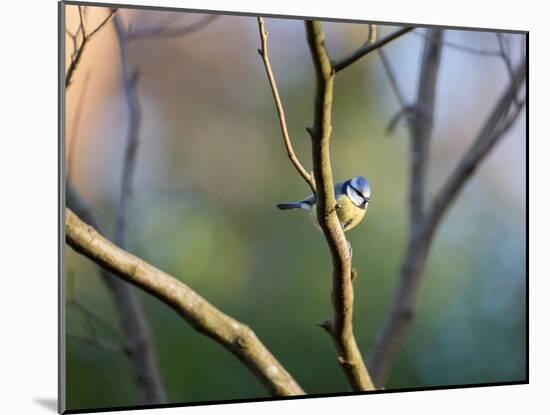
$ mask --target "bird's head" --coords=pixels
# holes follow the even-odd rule
[[[371,191],[370,186],[368,181],[365,177],[361,176],[356,176],[349,180],[345,188],[345,192],[355,205],[361,208],[365,209],[367,205],[370,201]]]

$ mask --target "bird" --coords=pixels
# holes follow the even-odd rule
[[[371,197],[371,189],[368,180],[362,176],[357,176],[338,183],[334,186],[334,190],[336,201],[336,211],[344,233],[358,225],[364,217]],[[301,209],[310,212],[314,224],[319,227],[317,216],[315,198],[313,194],[299,201],[293,202],[276,203],[276,207],[281,210]]]

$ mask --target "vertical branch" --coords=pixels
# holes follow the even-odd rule
[[[122,326],[126,337],[128,353],[133,365],[137,383],[143,395],[143,401],[148,404],[166,403],[166,396],[162,382],[155,351],[154,342],[140,301],[133,287],[118,279],[109,279],[110,286],[116,301]],[[130,70],[127,59],[127,44],[126,35],[119,16],[115,16],[114,23],[119,45],[123,89],[128,109],[128,115],[129,121],[125,154],[124,157],[120,197],[115,222],[115,240],[118,245],[125,249],[127,241],[127,211],[132,189],[132,182],[135,166],[138,144],[138,138],[141,119],[141,113],[135,92],[137,73]]]
[[[398,345],[413,317],[418,285],[418,279],[424,267],[428,247],[422,233],[425,208],[426,180],[429,147],[431,139],[435,104],[435,96],[441,56],[441,47],[443,32],[439,29],[430,29],[426,39],[421,65],[415,110],[410,125],[411,141],[409,207],[409,236],[405,255],[401,266],[400,277],[400,285],[382,328],[376,337],[371,351],[369,355],[369,368],[373,376],[375,384],[380,387],[384,382]]]
[[[310,173],[304,168],[295,154],[287,128],[285,115],[282,103],[279,94],[274,75],[269,60],[267,45],[267,38],[268,34],[265,30],[264,21],[262,17],[258,17],[258,21],[261,44],[261,47],[258,52],[262,58],[275,103],[279,119],[280,127],[283,140],[289,158],[297,171],[311,188],[314,195],[315,193],[315,183]]]
[[[123,248],[126,248],[127,228],[127,214],[128,206],[132,193],[132,182],[135,169],[137,153],[139,142],[139,134],[141,123],[141,110],[136,93],[137,80],[138,74],[129,67],[127,52],[127,39],[124,27],[119,17],[117,16],[113,19],[118,41],[122,81],[122,87],[128,112],[128,125],[121,183],[121,188],[115,224],[115,242]]]
[[[373,390],[374,388],[354,336],[352,323],[353,311],[353,289],[351,277],[351,252],[335,210],[336,203],[330,158],[330,140],[332,128],[331,122],[334,78],[335,72],[325,46],[324,35],[319,21],[306,21],[305,26],[308,43],[316,73],[316,88],[313,126],[308,128],[312,141],[313,172],[317,190],[316,199],[318,222],[324,234],[331,253],[333,266],[333,285],[332,300],[334,313],[332,318],[321,324],[331,334],[338,352],[338,360],[344,371],[353,390]]]
[[[411,132],[411,176],[409,200],[410,204],[410,225],[411,233],[416,233],[418,226],[422,221],[424,213],[426,192],[426,175],[428,160],[428,155],[431,139],[435,106],[435,96],[441,56],[441,44],[443,33],[441,29],[432,29],[428,32],[421,64],[417,96]]]
[[[443,187],[434,199],[429,208],[425,209],[418,199],[414,199],[418,205],[414,208],[421,211],[420,219],[411,213],[411,219],[415,218],[415,223],[411,220],[407,247],[400,271],[399,284],[382,326],[377,335],[369,357],[369,367],[377,386],[383,385],[390,369],[393,358],[412,322],[417,302],[417,295],[434,235],[445,212],[492,148],[505,134],[514,123],[522,109],[524,102],[520,103],[510,115],[510,110],[517,99],[517,91],[526,78],[526,62],[524,60],[512,74],[512,80],[486,119],[473,143],[451,174]],[[421,75],[421,79],[432,80],[428,85],[420,81],[419,88],[427,88],[436,79],[433,75],[434,68],[427,67],[423,64],[422,71],[427,70],[431,73]],[[411,204],[410,208],[412,213],[413,193],[419,189],[412,187],[422,179],[411,178]],[[427,148],[417,144],[421,151],[417,152],[416,156],[427,158]],[[425,167],[414,169],[412,160],[411,165],[411,174],[425,174]],[[411,134],[413,141],[422,127],[411,126]],[[419,92],[418,96],[429,97],[425,102],[433,102],[433,94]],[[435,39],[432,33],[427,39],[425,48],[435,47],[429,45],[430,39]],[[424,52],[424,63],[430,59],[430,53]],[[410,155],[413,160],[415,156],[414,150]],[[431,128],[423,130],[430,134]],[[440,39],[437,44],[443,44]],[[418,124],[418,117],[414,120]]]

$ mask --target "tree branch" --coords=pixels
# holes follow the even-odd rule
[[[465,154],[439,193],[434,199],[426,223],[427,231],[433,232],[446,210],[475,171],[481,162],[495,145],[505,134],[515,121],[525,103],[521,102],[511,116],[506,117],[517,98],[517,91],[525,80],[526,74],[526,60],[524,59],[512,74],[512,81],[502,95],[484,123],[473,144]]]
[[[180,281],[116,246],[104,238],[92,227],[81,221],[70,209],[66,209],[65,231],[67,243],[75,250],[124,280],[148,292],[175,310],[196,330],[218,342],[243,362],[265,386],[272,395],[281,396],[299,395],[305,393],[292,377],[264,346],[249,327],[224,314]]]
[[[115,224],[115,241],[122,249],[126,248],[127,221],[127,211],[129,202],[132,195],[132,182],[135,169],[137,153],[139,142],[139,133],[141,122],[141,109],[136,95],[137,75],[136,71],[130,69],[127,54],[127,38],[125,30],[119,17],[115,15],[114,24],[119,46],[119,53],[121,68],[122,82],[122,86],[128,110],[128,127],[123,165],[120,195]]]
[[[451,49],[470,54],[475,56],[490,57],[502,57],[499,51],[479,49],[458,43],[447,41],[442,40],[441,42],[442,46]],[[411,32],[416,35],[425,39],[427,38],[426,34],[416,31]]]
[[[420,222],[416,224],[410,232],[406,253],[401,266],[399,284],[383,324],[377,335],[372,349],[369,355],[369,367],[375,379],[375,383],[378,387],[383,384],[389,371],[393,357],[398,347],[412,323],[417,302],[417,295],[422,278],[428,254],[437,228],[444,214],[465,184],[493,147],[504,135],[517,118],[523,106],[524,102],[509,116],[507,116],[514,101],[517,91],[526,78],[526,64],[525,59],[514,72],[513,80],[507,88],[484,123],[473,144],[463,157],[441,190],[435,198]],[[412,187],[411,192],[416,191]],[[440,40],[439,44],[444,45]]]
[[[313,173],[317,187],[316,201],[318,222],[324,234],[331,253],[333,266],[333,286],[332,299],[334,312],[331,320],[322,325],[332,336],[338,352],[338,360],[344,371],[353,390],[373,390],[374,388],[353,334],[352,318],[353,312],[353,289],[351,277],[351,252],[335,209],[336,204],[330,157],[330,145],[333,90],[333,84],[335,72],[325,46],[324,35],[319,21],[305,21],[306,35],[316,74],[316,89],[313,125],[309,130],[312,140]]]
[[[443,37],[443,31],[439,29],[430,29],[427,36],[421,64],[417,97],[411,125],[411,176],[409,201],[410,205],[410,225],[411,233],[416,233],[423,219],[426,193],[426,174],[428,162],[428,154],[431,140],[435,107],[435,97],[441,57],[441,41]]]
[[[508,75],[510,78],[510,82],[514,83],[514,76],[512,63],[507,51],[506,44],[506,39],[502,33],[496,33],[496,35],[499,46],[500,55],[505,65]],[[514,102],[516,106],[519,105],[519,101],[517,99],[517,94],[514,94]]]
[[[267,38],[268,34],[265,30],[264,21],[262,17],[258,17],[258,21],[261,44],[261,48],[257,50],[263,61],[273,96],[279,119],[280,127],[284,143],[288,156],[298,173],[299,173],[309,186],[314,194],[316,193],[315,183],[311,174],[304,168],[295,154],[288,131],[283,106],[279,94],[275,79],[271,67],[268,55],[267,44]]]
[[[107,286],[112,294],[126,341],[125,349],[134,369],[136,382],[143,395],[143,402],[147,404],[156,404],[166,402],[166,396],[159,371],[153,339],[140,301],[133,287],[121,280],[115,278],[103,270],[102,274]],[[115,240],[122,246],[126,246],[126,235],[127,209],[131,195],[132,181],[136,160],[141,113],[135,90],[137,79],[137,73],[129,68],[127,60],[127,42],[128,38],[119,16],[115,15],[116,9],[112,9],[109,15],[90,33],[86,35],[84,10],[79,7],[80,26],[76,34],[67,33],[73,39],[73,58],[67,76],[66,85],[68,86],[82,56],[84,49],[89,40],[113,17],[119,46],[120,59],[122,71],[123,88],[128,108],[129,122],[125,155],[124,160],[120,198],[115,221]],[[92,226],[97,227],[97,223],[91,210],[76,193],[68,180],[67,187],[67,205],[82,214]],[[193,26],[187,33],[194,32],[206,24]],[[82,41],[80,47],[77,47],[77,35],[82,32]]]
[[[376,337],[369,355],[369,366],[375,383],[379,388],[383,385],[400,338],[393,333],[404,333],[406,327],[413,318],[414,309],[412,304],[416,296],[416,290],[413,280],[420,272],[424,265],[427,247],[422,240],[422,231],[425,207],[426,185],[426,175],[435,107],[435,94],[441,57],[443,31],[439,29],[430,29],[426,38],[420,70],[417,97],[412,119],[409,125],[411,140],[410,166],[409,203],[409,234],[406,251],[401,267],[400,280],[400,286],[406,287],[398,290],[394,301],[387,316],[399,315],[399,319],[388,326],[390,317],[387,318],[381,330]]]
[[[404,27],[387,36],[372,44],[367,41],[363,46],[358,49],[353,53],[347,57],[333,63],[334,71],[339,72],[346,68],[358,60],[370,53],[386,45],[392,41],[413,30],[414,30],[414,27]]]
[[[71,57],[71,61],[67,70],[66,74],[65,87],[68,88],[71,84],[73,75],[81,60],[82,55],[88,42],[93,38],[95,34],[105,26],[115,14],[117,10],[116,8],[111,9],[107,17],[94,29],[90,33],[86,33],[86,30],[84,26],[84,19],[82,13],[81,6],[79,6],[80,25],[78,30],[82,32],[82,40],[80,46],[74,50]],[[73,35],[69,34],[73,39],[73,45],[76,45],[76,39],[77,34]]]
[[[125,349],[132,365],[135,375],[136,382],[143,395],[142,402],[150,404],[156,404],[166,402],[165,392],[163,387],[151,333],[141,303],[130,285],[100,267],[101,275],[109,291],[113,297],[113,301],[117,311],[117,315],[124,334],[125,344]],[[99,223],[91,208],[73,187],[71,183],[67,181],[66,190],[66,203],[69,208],[94,228],[101,232]]]

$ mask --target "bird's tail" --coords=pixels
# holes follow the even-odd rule
[[[286,202],[284,203],[280,203],[276,204],[277,208],[281,210],[297,209],[301,209],[302,207],[302,202]]]

